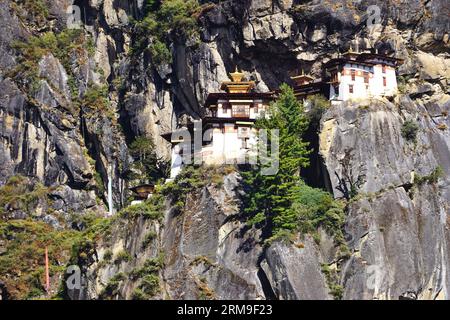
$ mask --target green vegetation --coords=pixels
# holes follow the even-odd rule
[[[266,119],[258,120],[256,126],[260,129],[279,129],[279,171],[273,175],[264,175],[261,170],[264,166],[260,159],[258,165],[242,172],[246,195],[244,196],[243,211],[249,225],[261,228],[268,244],[277,240],[287,240],[292,241],[292,235],[299,232],[304,234],[309,233],[315,237],[316,241],[320,241],[317,230],[321,227],[334,236],[336,243],[345,249],[342,227],[344,222],[344,203],[334,200],[332,196],[325,191],[307,186],[300,177],[300,169],[309,166],[308,156],[310,152],[307,148],[308,144],[301,139],[308,127],[309,123],[302,104],[297,100],[291,88],[286,85],[282,85],[279,97],[269,110],[270,120]],[[324,105],[317,96],[316,104],[321,110]],[[268,134],[270,144],[273,138]],[[270,161],[268,166],[273,165]]]
[[[80,103],[83,108],[84,113],[86,118],[98,118],[105,115],[111,122],[115,127],[117,124],[117,120],[115,110],[112,109],[109,100],[109,90],[107,85],[100,86],[94,83],[90,83],[87,89],[79,103]]]
[[[307,100],[310,106],[310,109],[307,115],[309,123],[314,127],[314,129],[318,131],[320,128],[320,121],[323,115],[330,107],[330,101],[327,99],[322,95],[314,95],[310,97]]]
[[[29,220],[20,220],[0,221],[0,243],[3,242],[6,249],[4,253],[0,255],[0,281],[4,282],[12,299],[29,299],[42,296],[46,293],[43,286],[44,280],[44,257],[45,247],[48,246],[49,257],[51,266],[50,271],[51,276],[63,273],[64,268],[58,266],[63,266],[69,260],[72,246],[79,238],[79,232],[71,230],[55,230],[50,226],[42,222],[37,222]]]
[[[275,224],[279,226],[283,230],[296,230],[302,233],[314,234],[320,226],[330,234],[334,235],[336,243],[342,244],[345,242],[342,227],[345,219],[344,210],[345,206],[343,202],[337,201],[328,193],[319,189],[313,188],[301,183],[296,192],[295,198],[293,199],[292,210],[288,211],[286,215],[278,216],[274,218]]]
[[[322,264],[322,272],[325,276],[328,286],[330,290],[330,294],[337,300],[341,300],[343,296],[343,287],[339,284],[338,283],[339,280],[338,275],[338,270],[332,270],[329,265],[325,264]]]
[[[156,273],[164,266],[164,256],[165,255],[161,254],[157,257],[152,259],[148,259],[144,264],[142,268],[137,268],[131,271],[130,273],[130,277],[135,280],[140,279],[146,275]]]
[[[49,16],[49,12],[48,8],[49,6],[45,0],[12,0],[11,7],[22,21],[28,20],[40,26],[45,25]],[[26,16],[25,11],[27,14]]]
[[[132,257],[131,256],[127,251],[123,250],[116,254],[114,261],[114,264],[121,264],[123,262],[128,262],[130,261]]]
[[[162,42],[158,40],[155,40],[150,46],[149,48],[150,54],[155,65],[161,65],[170,63],[172,60],[172,55],[167,45]]]
[[[108,96],[108,86],[99,86],[95,84],[91,84],[84,95],[82,101],[82,105],[90,108],[96,111],[103,112],[107,110],[109,105]]]
[[[148,298],[146,294],[144,293],[142,289],[138,288],[136,288],[133,292],[131,299],[134,300],[147,300]]]
[[[6,250],[0,257],[0,281],[4,282],[12,298],[17,299],[35,298],[44,295],[43,283],[44,269],[44,251],[46,246],[48,247],[51,269],[50,269],[51,276],[63,275],[64,267],[67,263],[82,265],[90,261],[94,253],[94,243],[100,235],[107,236],[112,219],[105,219],[92,214],[70,217],[78,225],[83,225],[85,230],[81,231],[66,229],[57,230],[44,223],[31,220],[34,212],[39,202],[48,201],[48,196],[49,189],[38,183],[33,183],[23,176],[12,176],[4,186],[0,187],[0,242]],[[29,220],[8,220],[8,208],[25,212],[30,218]],[[48,209],[46,213],[52,213]]]
[[[44,201],[48,203],[48,199],[47,196],[50,189],[39,183],[33,183],[23,176],[18,175],[10,177],[8,181],[4,186],[0,187],[0,218],[4,218],[7,213],[7,208],[11,208],[15,210],[20,210],[25,212],[31,214],[32,209],[36,207],[39,201]]]
[[[143,267],[133,270],[130,274],[131,279],[136,280],[141,280],[139,287],[134,290],[133,295],[133,300],[146,300],[158,293],[160,289],[159,275],[158,274],[160,270],[164,265],[164,255],[160,254],[157,258],[150,259],[145,262]]]
[[[155,184],[166,178],[169,174],[170,166],[168,162],[158,157],[156,153],[154,144],[151,138],[143,136],[139,136],[130,145],[129,150],[135,161],[133,165],[135,169],[136,169],[143,174],[129,174],[127,179],[132,180],[139,179],[143,183],[149,182]]]
[[[104,260],[108,262],[112,260],[113,256],[113,252],[110,250],[108,250],[104,253],[103,258]]]
[[[158,293],[160,290],[159,276],[156,274],[151,274],[144,276],[141,283],[140,288],[144,294],[151,297]]]
[[[444,176],[444,171],[442,167],[438,166],[428,175],[427,176],[423,176],[415,175],[414,178],[414,183],[418,185],[426,184],[427,183],[431,184],[436,183]]]
[[[147,219],[161,220],[163,217],[165,206],[165,198],[160,194],[156,193],[151,197],[143,203],[129,206],[120,211],[119,216],[126,219],[131,219],[136,217],[141,216]]]
[[[150,53],[152,61],[156,65],[166,64],[171,62],[172,56],[168,46],[174,38],[184,42],[191,39],[199,39],[199,26],[197,20],[200,15],[206,10],[211,9],[211,4],[200,5],[197,0],[146,0],[146,13],[144,19],[134,22],[134,34],[136,35],[131,52],[132,55],[140,54],[146,50]]]
[[[69,79],[69,84],[73,99],[78,99],[78,90],[75,84],[75,78],[72,72],[71,64],[73,55],[80,61],[86,58],[84,55],[84,48],[88,47],[92,40],[84,34],[82,30],[77,30],[67,29],[57,34],[51,32],[47,32],[39,36],[31,36],[25,41],[17,41],[13,43],[13,48],[19,51],[20,55],[17,66],[9,72],[9,76],[18,80],[20,84],[27,86],[33,93],[38,89],[39,81],[39,68],[38,64],[42,57],[51,53],[60,61],[68,73]]]
[[[206,166],[199,166],[189,165],[191,166],[186,166],[173,182],[168,183],[162,187],[161,192],[164,196],[170,197],[177,210],[181,212],[185,206],[186,200],[189,193],[200,189],[209,184],[219,185],[223,183],[223,177],[231,173],[236,170],[233,166],[210,167]]]
[[[145,249],[151,244],[153,240],[157,238],[157,233],[154,231],[149,231],[145,236],[142,244],[142,248]]]
[[[410,120],[408,120],[403,123],[401,130],[401,133],[403,138],[410,142],[416,142],[417,138],[417,134],[419,130],[419,126],[416,121]]]
[[[120,285],[126,278],[125,274],[123,273],[119,273],[109,280],[109,281],[105,287],[100,294],[100,299],[104,300],[113,298],[114,296],[118,294]]]

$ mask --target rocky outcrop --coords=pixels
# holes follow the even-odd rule
[[[325,276],[321,270],[321,265],[325,262],[318,247],[310,237],[307,237],[304,242],[295,246],[281,243],[277,243],[269,247],[266,253],[266,259],[262,262],[263,269],[268,278],[276,298],[284,300],[327,300],[332,299]]]

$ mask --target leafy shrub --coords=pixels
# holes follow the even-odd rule
[[[85,117],[90,118],[99,118],[105,116],[110,119],[113,125],[117,125],[117,120],[115,112],[116,111],[111,108],[111,104],[109,102],[109,90],[107,85],[99,85],[92,83],[90,83],[86,91],[81,99],[80,103],[83,108],[84,113]]]
[[[131,279],[136,280],[141,279],[139,287],[134,291],[133,295],[133,299],[138,300],[144,300],[157,294],[160,290],[158,273],[161,268],[164,264],[164,256],[165,255],[161,254],[155,258],[149,259],[145,262],[142,268],[138,268],[131,271],[129,275]]]
[[[160,194],[154,194],[151,198],[144,202],[140,204],[132,205],[125,208],[118,214],[124,218],[130,219],[141,216],[147,219],[151,219],[160,220],[163,216],[164,212],[165,198]]]
[[[156,65],[161,65],[170,63],[172,60],[172,55],[170,51],[166,45],[162,42],[158,40],[155,40],[150,46],[149,50],[153,61]]]
[[[153,296],[159,292],[160,290],[159,283],[159,279],[158,275],[152,274],[150,274],[143,277],[142,282],[140,286],[140,288],[144,293],[148,295]]]
[[[131,299],[134,300],[146,300],[148,299],[148,295],[144,293],[144,291],[142,289],[138,288],[136,288],[133,292]]]
[[[419,125],[414,121],[412,120],[408,120],[403,123],[401,130],[401,133],[403,138],[410,142],[415,142],[417,138],[417,134],[419,130]]]
[[[166,178],[169,174],[170,166],[168,162],[158,157],[156,153],[154,144],[151,138],[144,136],[138,136],[130,145],[129,150],[135,161],[133,165],[134,168],[142,172],[142,175],[134,175],[130,173],[127,178],[130,180],[134,180],[139,179],[143,184],[148,182],[156,184],[161,180]]]
[[[91,84],[84,94],[82,101],[82,105],[98,111],[106,111],[109,105],[108,96],[108,90],[107,86],[100,86],[95,84]]]
[[[148,1],[146,5],[146,14],[143,19],[134,23],[134,32],[136,36],[131,52],[132,55],[140,54],[146,49],[149,43],[148,35],[151,35],[152,39],[149,49],[152,60],[156,65],[170,63],[172,59],[168,45],[174,38],[185,40],[199,37],[199,28],[197,20],[200,15],[205,11],[206,7],[211,8],[209,5],[200,5],[197,0],[167,0],[163,1]]]
[[[27,178],[19,175],[10,177],[6,184],[0,188],[0,218],[7,213],[6,208],[11,207],[17,210],[21,210],[32,215],[32,211],[37,205],[40,200],[48,202],[47,194],[51,190],[40,183],[34,183]]]
[[[337,300],[341,300],[343,296],[343,291],[344,293],[343,287],[339,284],[338,283],[338,272],[335,270],[331,270],[331,268],[326,264],[322,264],[322,272],[324,275],[326,279],[328,286],[330,290],[330,294]]]
[[[146,234],[142,244],[143,249],[147,248],[153,240],[157,238],[157,236],[156,232],[152,231],[150,231],[150,232]]]
[[[429,175],[425,176],[423,176],[415,175],[414,179],[414,183],[421,185],[427,183],[431,183],[429,184],[436,183],[437,183],[441,177],[442,178],[444,175],[444,171],[442,167],[441,166],[437,166]]]
[[[116,264],[119,264],[123,262],[129,262],[131,259],[132,258],[130,254],[124,250],[121,250],[116,256],[114,260],[115,265]]]
[[[113,297],[118,294],[119,289],[120,285],[126,278],[125,274],[123,273],[119,273],[114,276],[114,277],[110,279],[105,287],[99,295],[101,299],[108,299]]]
[[[11,5],[12,8],[22,20],[26,19],[40,26],[44,25],[46,23],[49,16],[48,4],[43,0],[14,0]],[[24,15],[26,11],[29,15]]]
[[[113,257],[113,252],[110,250],[108,250],[104,253],[103,258],[106,261],[111,261]]]

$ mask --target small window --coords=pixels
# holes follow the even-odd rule
[[[349,93],[353,94],[354,90],[354,86],[353,85],[349,85]]]
[[[364,83],[368,84],[369,82],[369,73],[365,71],[364,74]]]
[[[387,82],[386,77],[383,77],[383,86],[386,87],[387,86]]]
[[[382,67],[382,73],[386,73],[386,67],[384,64]]]
[[[352,69],[351,72],[351,77],[352,81],[355,81],[356,75],[356,71]]]

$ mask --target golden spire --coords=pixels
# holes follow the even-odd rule
[[[242,82],[242,80],[244,76],[245,75],[241,72],[239,72],[237,65],[234,73],[230,73],[230,76],[234,83],[235,82]]]
[[[255,86],[255,82],[251,81],[243,81],[244,75],[244,73],[239,71],[238,67],[236,66],[235,72],[229,74],[232,81],[230,82],[223,82],[221,88],[221,89],[226,91],[229,93],[247,93],[251,91],[254,87]]]

